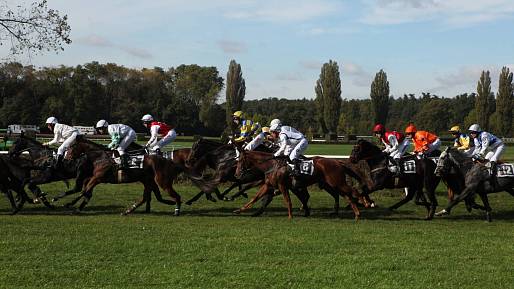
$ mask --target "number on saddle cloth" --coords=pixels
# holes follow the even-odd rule
[[[313,175],[314,171],[314,167],[313,160],[301,160],[300,164],[299,165],[300,170],[300,174],[309,175]],[[289,169],[292,171],[294,171],[294,164],[288,164]]]
[[[497,177],[514,177],[514,164],[510,164],[506,163],[507,164],[498,164],[497,167]],[[489,169],[489,173],[491,174],[491,169]]]

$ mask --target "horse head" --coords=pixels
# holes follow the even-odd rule
[[[382,152],[379,147],[378,147],[372,143],[361,138],[353,148],[350,156],[350,160],[352,163],[356,163],[361,160],[365,160],[370,159],[382,153]]]
[[[8,152],[9,157],[18,157],[22,152],[34,150],[40,152],[44,150],[47,150],[40,142],[35,139],[26,136],[22,133],[18,138],[16,138]]]
[[[437,164],[434,174],[435,173],[436,176],[440,176],[451,173],[452,168],[460,168],[463,156],[459,151],[451,147],[447,147],[440,155]]]

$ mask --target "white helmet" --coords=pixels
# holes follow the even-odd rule
[[[472,124],[469,128],[468,130],[474,132],[480,132],[481,130],[480,126],[477,124]]]
[[[58,122],[57,118],[56,118],[52,116],[52,117],[47,118],[46,123],[47,124],[57,124]]]
[[[141,120],[145,122],[150,122],[154,120],[152,116],[153,115],[147,114],[145,114],[142,118]]]
[[[95,128],[99,128],[108,127],[108,125],[109,125],[107,121],[102,119],[103,120],[99,120],[96,125]]]
[[[270,124],[270,131],[278,131],[282,125],[280,120],[278,119],[273,119]]]

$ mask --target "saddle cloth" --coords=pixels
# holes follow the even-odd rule
[[[300,165],[299,163],[300,174],[309,175],[313,175],[314,171],[314,167],[313,160],[301,160]],[[294,171],[294,165],[292,164],[288,164],[289,169],[292,171]]]
[[[402,160],[400,161],[403,168],[402,172],[406,174],[415,174],[416,172],[416,162],[413,158],[408,160]],[[391,172],[395,172],[396,168],[394,164],[390,161],[388,163],[388,168]],[[437,164],[438,160],[438,157],[428,157],[427,159]]]
[[[139,154],[135,155],[129,155],[129,158],[128,162],[129,168],[139,169],[143,168],[143,162],[145,155],[143,154]],[[117,165],[121,165],[121,159],[120,157],[116,157],[112,159],[114,160],[114,161]]]
[[[502,164],[498,164],[497,167],[497,172],[496,177],[500,178],[507,177],[514,177],[514,164],[506,163]],[[490,167],[489,170],[489,174],[492,174],[491,169]]]

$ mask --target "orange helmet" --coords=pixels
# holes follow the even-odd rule
[[[407,134],[412,133],[416,133],[417,129],[416,128],[413,124],[410,124],[406,127],[405,132]]]

